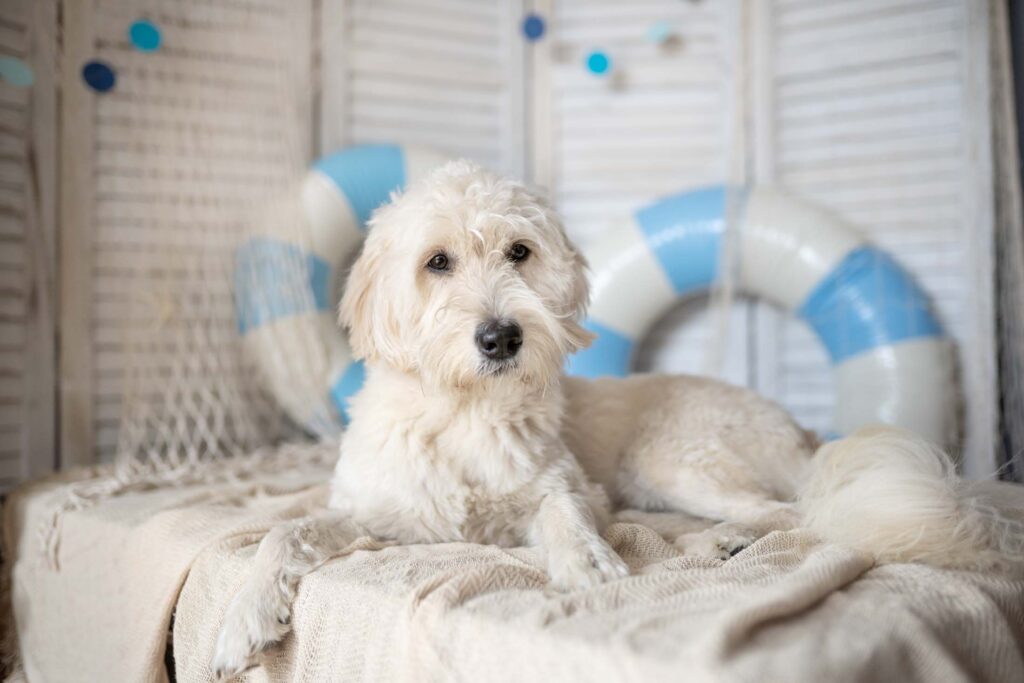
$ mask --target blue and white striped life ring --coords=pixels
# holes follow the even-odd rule
[[[335,308],[344,267],[362,243],[366,222],[375,208],[388,201],[390,193],[420,178],[445,161],[445,157],[423,148],[389,145],[357,145],[317,161],[296,189],[264,209],[250,237],[235,251],[234,284],[237,325],[245,352],[256,360],[271,393],[293,420],[315,434],[332,435],[341,431],[348,399],[363,384],[363,364],[354,360],[350,349],[337,324]]]
[[[587,327],[598,335],[594,344],[570,360],[570,373],[590,377],[628,374],[636,341],[681,298],[706,290],[717,280],[728,215],[736,221],[738,284],[742,292],[769,300],[793,312],[809,324],[828,351],[834,367],[836,390],[835,431],[840,435],[869,423],[882,422],[909,428],[936,442],[948,444],[956,432],[956,387],[952,344],[944,335],[924,293],[894,259],[829,214],[769,188],[730,191],[720,186],[683,193],[663,199],[636,212],[630,225],[614,231],[587,253],[592,269],[592,302]]]

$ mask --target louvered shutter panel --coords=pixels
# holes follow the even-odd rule
[[[55,338],[54,319],[55,177],[54,57],[56,50],[56,4],[49,1],[16,0],[0,4],[0,55],[20,59],[32,68],[35,82],[27,87],[0,81],[0,493],[22,480],[50,471],[55,463]]]
[[[335,105],[325,107],[327,132],[323,139],[323,152],[347,143],[380,142],[427,145],[454,157],[466,156],[494,169],[519,176],[523,174],[523,121],[522,42],[514,26],[520,19],[521,3],[498,0],[324,0],[324,101]]]
[[[239,0],[228,3],[187,0],[171,3],[94,0],[64,4],[64,194],[75,198],[62,219],[64,294],[69,304],[63,317],[62,375],[65,388],[62,458],[66,464],[109,459],[117,446],[123,415],[127,372],[141,368],[166,380],[164,395],[135,397],[188,415],[185,404],[197,398],[172,389],[182,373],[223,373],[225,383],[250,371],[225,353],[226,366],[206,369],[183,367],[188,361],[189,336],[210,329],[223,330],[222,339],[194,339],[198,345],[227,344],[234,325],[232,294],[225,281],[202,280],[203,268],[232,248],[241,217],[282,189],[311,159],[312,0]],[[96,58],[110,64],[118,76],[112,91],[96,94],[83,85],[80,74],[83,63]],[[163,43],[156,53],[140,53],[128,40],[128,26],[143,17],[159,25]],[[184,417],[164,429],[195,430]],[[129,342],[143,334],[155,341],[145,347]],[[91,259],[87,267],[75,267],[74,259]]]
[[[542,100],[541,121],[535,126],[541,136],[531,141],[537,155],[550,148],[550,161],[537,167],[537,181],[549,184],[572,237],[584,248],[651,200],[690,188],[722,183],[727,178],[738,141],[732,133],[737,103],[734,95],[735,71],[740,25],[734,2],[588,2],[558,0],[541,5],[550,18],[549,42],[535,47],[536,69],[542,76],[535,82],[533,96]],[[634,362],[636,369],[681,372],[720,371],[705,364],[711,350],[708,335],[719,329],[703,298],[678,307],[648,335]],[[721,374],[738,384],[747,382],[746,303],[737,303],[728,314],[729,341]],[[596,49],[606,52],[613,62],[611,75],[596,76],[585,69],[586,56]],[[648,28],[661,21],[670,27],[671,38],[662,46],[648,39]]]
[[[988,472],[994,409],[991,370],[993,317],[990,249],[992,244],[989,115],[986,95],[988,74],[984,4],[960,0],[850,0],[827,2],[776,0],[760,29],[771,46],[767,71],[774,102],[768,115],[775,180],[804,198],[831,209],[889,251],[914,274],[933,299],[944,326],[959,342],[961,372],[967,395],[967,448],[973,463]],[[807,426],[824,431],[829,428],[833,395],[826,354],[804,324],[787,318],[782,323],[775,359],[778,397]]]

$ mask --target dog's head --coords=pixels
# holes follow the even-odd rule
[[[426,382],[460,388],[490,382],[549,383],[559,376],[566,356],[589,343],[590,335],[579,324],[588,300],[585,262],[567,238],[558,218],[543,200],[518,183],[496,176],[467,161],[449,163],[375,213],[361,254],[350,273],[340,308],[341,322],[348,328],[350,344],[358,357],[420,375]]]

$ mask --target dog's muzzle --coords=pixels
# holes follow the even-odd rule
[[[522,329],[516,321],[492,319],[478,325],[475,336],[476,344],[480,352],[488,361],[504,361],[512,358],[517,354],[523,343]]]

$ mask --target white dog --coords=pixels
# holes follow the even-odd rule
[[[959,481],[948,458],[911,435],[890,430],[872,430],[823,447],[812,460],[817,444],[782,409],[748,391],[703,378],[647,375],[590,382],[561,375],[566,356],[588,344],[589,335],[579,324],[589,297],[584,263],[546,202],[519,184],[490,174],[467,162],[453,162],[376,212],[362,253],[349,277],[340,312],[354,350],[368,365],[367,381],[353,402],[327,513],[274,528],[259,546],[250,578],[231,604],[218,639],[212,666],[220,676],[238,673],[287,632],[296,582],[364,533],[409,544],[458,541],[542,547],[553,584],[568,591],[627,576],[628,567],[600,536],[612,507],[642,510],[630,518],[653,526],[687,551],[724,558],[766,532],[808,525],[826,538],[873,553],[880,561],[919,561],[971,567],[998,567],[1023,559],[1021,541],[993,523],[992,509],[978,503],[983,493]],[[722,523],[697,533],[682,513]]]

